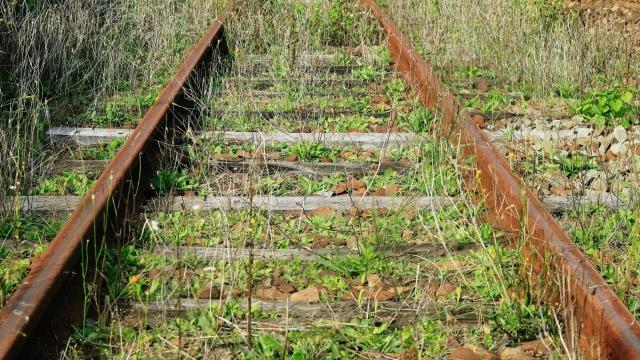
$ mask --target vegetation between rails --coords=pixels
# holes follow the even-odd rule
[[[50,174],[51,165],[60,153],[45,142],[45,131],[52,125],[124,126],[134,124],[154,101],[161,87],[166,83],[187,49],[203,32],[223,3],[207,1],[176,2],[163,0],[139,1],[109,1],[44,0],[40,1],[8,1],[0,3],[0,100],[0,176],[0,196],[31,195],[84,195],[92,185],[94,177],[82,171],[68,171],[54,175]],[[4,303],[29,270],[30,265],[46,246],[46,240],[52,237],[59,224],[47,216],[39,222],[33,219],[44,215],[30,214],[24,208],[15,213],[5,207],[4,199],[0,216],[0,256],[2,260],[0,279],[0,306]],[[69,151],[80,158],[106,160],[112,158],[122,142],[113,142],[106,146],[84,151]],[[30,226],[28,234],[19,231],[32,222],[42,226]]]

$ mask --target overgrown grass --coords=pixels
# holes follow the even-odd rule
[[[222,1],[193,0],[179,3],[166,0],[87,1],[67,0],[57,1],[42,0],[29,2],[17,1],[1,2],[0,7],[0,78],[0,153],[3,160],[0,164],[0,192],[10,195],[9,186],[20,187],[30,183],[30,179],[42,175],[42,161],[48,161],[42,142],[44,133],[51,123],[64,123],[74,125],[121,125],[126,122],[135,122],[154,100],[158,90],[167,80],[187,49],[206,28],[222,5]]]
[[[124,357],[134,352],[154,357],[210,357],[223,356],[251,358],[352,358],[377,356],[445,357],[451,350],[450,342],[480,345],[496,353],[503,346],[514,346],[524,341],[544,338],[553,356],[572,355],[575,349],[562,341],[568,337],[552,309],[526,295],[528,290],[519,275],[524,267],[516,249],[505,248],[505,236],[479,221],[485,214],[482,206],[472,205],[475,194],[465,192],[458,149],[429,134],[424,134],[426,145],[416,152],[392,154],[398,159],[416,160],[416,170],[408,176],[373,169],[362,182],[374,188],[400,183],[421,184],[410,196],[452,194],[459,196],[459,202],[444,210],[412,211],[409,203],[397,210],[362,211],[353,208],[347,215],[325,207],[320,213],[280,213],[250,208],[244,211],[173,211],[151,205],[132,245],[106,254],[104,274],[106,291],[102,294],[98,316],[78,327],[64,354],[67,358],[104,357]],[[248,54],[261,54],[276,64],[266,76],[279,80],[303,72],[296,64],[303,54],[328,51],[325,46],[340,46],[346,60],[353,53],[361,53],[354,57],[375,59],[350,77],[368,81],[381,76],[375,58],[388,65],[388,53],[375,53],[385,43],[377,23],[349,2],[340,0],[303,2],[282,0],[242,1],[226,27],[235,64],[223,75],[238,76],[247,65]],[[244,159],[253,161],[240,183],[247,198],[260,194],[259,187],[272,178],[261,173],[263,159],[290,156],[312,162],[341,158],[345,160],[363,159],[374,165],[389,155],[373,152],[364,157],[362,149],[345,149],[338,151],[320,145],[300,144],[287,146],[259,143],[249,145],[214,143],[171,148],[154,183],[156,190],[168,192],[179,189],[196,194],[201,185],[216,184],[220,176],[232,175],[230,171],[210,171],[216,160]],[[319,294],[311,303],[323,305],[322,320],[301,326],[287,310],[276,313],[257,310],[258,290],[273,290],[275,281],[284,280],[296,290],[307,290]],[[311,260],[262,260],[253,253],[236,262],[229,256],[239,248],[258,250],[294,249],[306,251],[313,247],[345,250],[340,256],[319,256]],[[408,109],[388,118],[415,133],[426,133],[439,117],[425,110]],[[158,248],[184,250],[196,246],[215,246],[226,249],[221,260],[193,256],[166,256],[151,252]],[[366,90],[386,97],[391,106],[409,106],[405,87],[396,79],[377,83],[380,91]],[[307,190],[296,186],[295,192],[304,195],[345,180],[344,176],[317,179],[284,173],[287,182],[304,183]],[[394,314],[386,318],[379,314],[389,300],[410,306],[410,320],[399,325]],[[442,250],[438,253],[410,257],[387,251],[395,245],[426,245]],[[319,123],[323,127],[337,125],[332,129],[365,131],[378,124],[361,123],[362,118],[339,118],[333,124]],[[164,310],[181,297],[203,301],[177,319]],[[264,129],[261,119],[240,118],[223,123],[227,129],[256,131]],[[214,93],[239,90],[212,79],[211,92],[198,99],[204,112],[210,111]],[[345,318],[333,315],[339,304],[332,301],[341,300],[354,307]],[[289,107],[299,98],[286,93],[287,102],[274,104],[274,108]],[[264,331],[255,327],[278,320],[278,331]],[[237,92],[237,102],[250,102],[254,99]],[[387,290],[388,300],[379,299],[372,292]],[[276,123],[291,132],[290,124],[276,119]],[[140,311],[140,317],[126,315],[126,310]],[[216,189],[215,195],[230,194],[224,189]],[[283,301],[294,295],[278,293]],[[277,91],[288,91],[288,83]],[[318,184],[327,178],[331,184]]]
[[[490,69],[492,77],[500,79],[513,88],[539,95],[553,95],[559,91],[564,95],[572,94],[572,88],[585,89],[633,79],[640,68],[640,54],[630,46],[626,46],[624,35],[612,27],[587,25],[578,14],[564,9],[561,1],[523,1],[501,0],[496,1],[450,0],[402,0],[384,2],[394,20],[405,34],[410,36],[418,51],[435,67],[470,68],[481,68]],[[468,75],[483,76],[476,71]]]
[[[84,194],[93,183],[84,173],[68,172],[50,177],[46,173],[59,154],[58,148],[53,152],[44,141],[46,131],[51,125],[92,126],[132,126],[155,100],[158,92],[166,83],[189,47],[208,28],[224,1],[193,0],[178,2],[170,0],[88,0],[0,1],[0,160],[0,196]],[[36,246],[2,249],[1,300],[2,305],[28,271],[33,257],[45,249],[46,242]],[[34,214],[15,212],[6,205],[15,203],[1,201],[0,216],[0,244],[8,238],[3,229],[16,229],[28,222]],[[114,143],[106,148],[89,150],[81,157],[110,159],[121,144]],[[32,227],[31,232],[41,232],[41,238],[50,237],[49,227]],[[9,239],[22,245],[23,239]]]

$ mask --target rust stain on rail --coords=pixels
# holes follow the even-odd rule
[[[113,235],[120,231],[128,216],[134,212],[138,202],[144,198],[145,187],[158,166],[160,141],[170,139],[176,125],[185,113],[181,105],[188,101],[183,91],[201,70],[206,73],[206,65],[224,45],[223,38],[223,21],[229,7],[215,21],[185,59],[177,72],[116,155],[41,257],[34,263],[31,271],[0,312],[0,359],[19,357],[24,345],[39,326],[53,320],[41,318],[50,312],[49,306],[55,298],[67,296],[60,286],[73,275],[73,269],[77,268],[83,247],[88,248],[107,241],[113,241]],[[73,312],[82,313],[82,308],[69,309],[57,309],[58,312]],[[62,324],[68,327],[72,324]]]
[[[514,174],[507,161],[470,118],[467,113],[460,114],[460,108],[454,96],[436,77],[431,69],[381,8],[372,0],[358,0],[359,4],[371,12],[381,24],[388,35],[389,45],[396,67],[419,94],[424,105],[439,110],[443,117],[440,131],[462,147],[463,156],[472,159],[495,227],[517,234],[525,229],[527,242],[523,254],[530,272],[526,280],[530,282],[539,300],[548,303],[563,302],[564,307],[577,319],[579,326],[579,347],[584,356],[590,358],[640,359],[640,327],[631,313],[557,222],[536,197]]]

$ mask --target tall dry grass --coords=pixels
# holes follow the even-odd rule
[[[629,41],[624,34],[612,27],[594,27],[586,24],[577,13],[565,11],[559,1],[523,1],[507,0],[485,1],[463,0],[398,0],[386,2],[386,7],[403,32],[409,35],[421,54],[433,65],[474,65],[491,69],[497,77],[504,79],[512,86],[542,96],[552,95],[559,86],[573,85],[581,89],[618,82],[634,77],[640,67],[640,51],[629,46]]]
[[[0,151],[0,192],[4,195],[15,194],[28,187],[31,180],[41,175],[50,159],[43,143],[45,130],[53,123],[64,121],[68,113],[88,111],[98,106],[102,99],[117,93],[135,93],[151,86],[161,86],[169,77],[189,46],[201,35],[223,5],[223,1],[197,0],[182,1],[168,0],[35,0],[0,2]]]

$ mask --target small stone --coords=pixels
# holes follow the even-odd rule
[[[267,288],[260,288],[255,290],[254,295],[255,298],[263,300],[283,300],[287,298],[288,294],[283,292],[278,289],[274,287]]]
[[[345,160],[347,160],[355,156],[356,156],[356,154],[352,152],[347,151],[342,153],[341,153],[340,157],[344,159]]]
[[[444,260],[439,262],[438,263],[437,265],[440,270],[445,271],[456,271],[461,269],[464,268],[464,264],[462,261],[456,260]]]
[[[315,287],[310,287],[301,291],[291,294],[290,299],[291,302],[316,302],[320,301],[320,294],[319,290]]]
[[[214,285],[215,286],[206,286],[200,289],[200,290],[197,295],[198,300],[199,299],[220,299],[221,295],[221,291],[218,287]]]
[[[358,156],[359,159],[369,159],[373,157],[374,157],[375,154],[373,152],[367,151],[363,151],[365,152],[361,152]]]
[[[369,274],[366,279],[369,286],[383,286],[384,284],[381,279],[377,274]]]
[[[371,99],[372,102],[377,104],[382,103],[388,103],[388,98],[387,100],[386,96],[378,95],[374,96]]]
[[[342,182],[335,185],[331,190],[335,195],[339,195],[343,194],[347,192],[347,186],[346,184]]]
[[[518,348],[509,348],[507,347],[500,352],[500,360],[534,360],[535,358],[528,355],[522,350]]]
[[[532,340],[534,341],[529,341],[521,344],[517,347],[519,348],[527,353],[531,355],[542,355],[547,353],[548,349],[544,342],[541,340]]]
[[[281,155],[277,152],[270,152],[268,155],[268,159],[271,160],[279,160]]]
[[[612,141],[610,137],[598,136],[600,137],[596,138],[597,142],[599,143],[598,152],[600,156],[604,156],[606,152],[609,148],[611,144]]]
[[[337,212],[336,211],[333,207],[329,206],[325,206],[313,210],[313,211],[310,212],[311,216],[316,216],[325,217],[333,215]]]
[[[400,189],[400,187],[396,184],[389,184],[384,187],[384,188],[386,196],[394,196]]]
[[[292,294],[290,293],[294,293],[297,289],[290,283],[287,280],[282,277],[275,277],[273,281],[273,285],[279,290],[282,292]]]
[[[488,92],[491,86],[488,80],[481,78],[483,79],[479,79],[475,82],[474,86],[477,91],[481,93],[485,93]]]
[[[550,190],[551,194],[559,196],[564,196],[567,194],[567,190],[563,187],[554,185],[551,185]]]
[[[456,349],[447,356],[447,359],[452,360],[480,360],[483,358],[482,357],[476,354],[471,350],[467,348],[461,347]]]
[[[356,179],[352,179],[347,181],[346,184],[347,189],[352,190],[357,190],[361,189],[365,187],[365,183],[361,180]]]
[[[321,190],[313,194],[315,195],[323,197],[331,197],[334,195],[334,191],[326,190]]]
[[[612,133],[613,139],[618,143],[624,143],[628,138],[627,132],[625,128],[620,126],[619,126],[614,129]]]
[[[457,288],[452,284],[448,282],[445,282],[441,284],[440,285],[435,292],[435,296],[437,300],[442,300],[446,299],[449,295],[455,292]]]
[[[367,193],[367,189],[363,188],[361,188],[352,192],[352,195],[355,196],[363,196]]]
[[[241,150],[237,152],[237,156],[243,158],[250,158],[252,157],[250,153],[249,152],[244,150]]]
[[[607,191],[608,187],[608,185],[606,179],[600,178],[596,178],[598,179],[593,180],[589,186],[590,189],[596,191],[603,191],[601,192]]]
[[[480,356],[482,360],[493,360],[493,359],[497,360],[498,358],[497,356],[489,352],[480,346],[471,344],[465,344],[463,347],[471,350],[476,354]]]
[[[610,152],[616,156],[621,156],[627,153],[628,153],[628,146],[624,143],[616,143],[610,146]]]
[[[357,216],[361,215],[362,211],[357,207],[352,205],[350,208],[349,213],[350,216]]]

